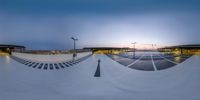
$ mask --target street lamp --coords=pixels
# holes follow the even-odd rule
[[[79,40],[73,37],[70,38],[74,41],[74,48],[73,57],[74,57],[78,56],[76,54],[76,41],[77,41]]]
[[[134,48],[133,54],[133,58],[135,58],[135,46],[136,42],[130,44],[133,44],[133,50]]]

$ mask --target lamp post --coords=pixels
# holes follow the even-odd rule
[[[74,59],[77,55],[76,54],[76,41],[77,41],[79,40],[73,37],[70,38],[74,41],[74,48],[73,57]]]
[[[133,58],[135,58],[135,46],[136,42],[130,44],[133,44],[133,50],[134,48],[133,54]]]
[[[150,45],[149,50],[153,51],[154,50],[154,46],[156,46],[156,44],[142,44],[145,45],[149,45],[149,47]]]

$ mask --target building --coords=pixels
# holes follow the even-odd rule
[[[94,53],[100,54],[104,53],[105,54],[117,54],[121,52],[125,52],[130,51],[130,48],[126,47],[121,48],[119,47],[86,47],[82,49],[84,49],[90,50]]]
[[[25,50],[25,46],[15,45],[10,45],[0,44],[0,53],[5,53],[18,52],[24,52]]]
[[[161,48],[159,48],[159,51],[167,52],[171,52],[179,54],[191,54],[200,55],[200,44],[194,44],[190,45],[182,45],[172,46]]]

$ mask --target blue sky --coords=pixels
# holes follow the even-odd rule
[[[151,43],[161,45],[197,44],[200,44],[200,18],[200,1],[196,0],[0,0],[0,44],[14,44],[25,45],[29,49],[69,49],[73,48],[73,41],[69,38],[73,36],[79,38],[78,45],[79,48],[91,46],[130,46],[130,42],[136,42],[139,44],[144,44]]]

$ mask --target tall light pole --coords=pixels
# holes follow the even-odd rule
[[[133,54],[133,58],[135,58],[135,46],[136,42],[130,44],[133,44],[133,50],[134,48]]]
[[[154,46],[156,46],[156,44],[142,44],[145,45],[149,45],[149,47],[150,45],[149,50],[153,51],[154,50]]]
[[[79,40],[73,37],[70,38],[74,41],[74,48],[73,57],[74,57],[78,56],[76,54],[76,41],[77,41]]]
[[[156,51],[157,49],[157,44],[154,44],[154,47]]]
[[[154,46],[156,46],[156,44],[152,44],[152,52],[154,50]]]

